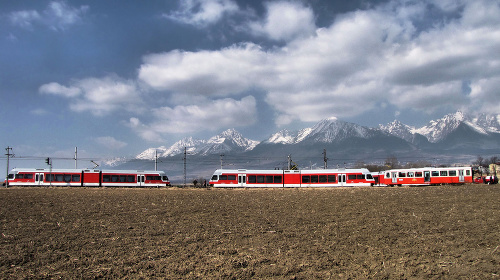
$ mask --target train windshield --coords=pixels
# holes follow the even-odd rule
[[[373,179],[373,176],[370,174],[366,174],[366,179]]]
[[[163,176],[162,179],[164,181],[168,181],[168,177],[167,176]]]
[[[213,175],[211,179],[213,181],[217,181],[218,179],[218,175]]]

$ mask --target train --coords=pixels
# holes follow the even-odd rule
[[[360,187],[367,186],[417,186],[432,185],[455,184],[464,184],[473,182],[473,176],[471,167],[429,167],[425,168],[393,169],[372,173],[367,169],[363,168],[355,169],[327,169],[305,170],[275,170],[217,169],[210,180],[208,185],[218,188],[235,188],[239,187],[262,188],[293,187],[291,188],[304,187],[351,187],[356,186]]]
[[[293,188],[302,187],[339,187],[362,186],[371,186],[376,184],[375,180],[369,170],[364,167],[359,169],[328,169],[306,170],[257,170],[235,169],[231,170],[227,169],[217,169],[209,181],[209,185],[218,188],[254,187],[257,188],[284,188],[289,187]]]
[[[76,187],[164,187],[171,186],[168,177],[163,171],[129,170],[110,170],[88,169],[45,169],[13,168],[7,177],[9,187],[10,186],[29,187],[33,186]]]
[[[438,185],[451,184],[460,184],[473,183],[473,173],[471,167],[426,167],[424,168],[391,169],[372,174],[378,186],[400,186],[404,185],[413,186]]]

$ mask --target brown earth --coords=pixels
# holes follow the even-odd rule
[[[257,278],[290,279],[365,279],[500,279],[500,186],[476,185],[461,186],[381,188],[307,189],[208,189],[91,189],[69,188],[28,188],[0,189],[0,279],[35,278],[103,278],[234,279]]]

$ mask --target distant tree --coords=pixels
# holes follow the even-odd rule
[[[359,160],[354,164],[354,168],[366,168],[366,165],[364,161],[360,160]]]
[[[472,163],[475,165],[480,166],[484,166],[485,162],[484,163],[484,158],[482,156],[478,155],[476,159],[477,160]]]
[[[395,156],[393,155],[392,155],[385,159],[385,165],[388,169],[392,169],[399,168],[399,162]]]

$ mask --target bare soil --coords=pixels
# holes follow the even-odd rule
[[[380,188],[306,189],[114,189],[68,188],[26,188],[0,189],[0,279],[53,278],[76,279],[80,278],[245,279],[249,278],[298,279],[500,279],[500,185],[465,185],[460,186]]]

